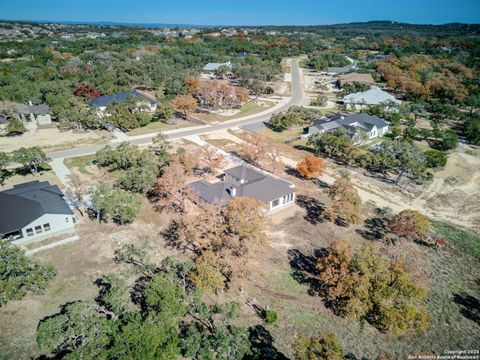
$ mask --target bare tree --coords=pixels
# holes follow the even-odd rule
[[[76,208],[80,213],[83,218],[83,212],[81,211],[81,207],[83,202],[86,190],[86,185],[79,174],[76,172],[71,172],[68,176],[68,183],[66,193],[72,198],[74,198],[74,204]]]
[[[193,199],[194,196],[188,183],[184,167],[180,164],[174,163],[165,167],[160,178],[156,182],[154,191],[157,197],[158,208],[176,212],[184,213],[186,210],[186,204],[189,199]]]
[[[206,145],[201,148],[201,158],[200,162],[206,171],[211,173],[215,173],[217,169],[221,168],[225,160],[225,156],[212,146]]]

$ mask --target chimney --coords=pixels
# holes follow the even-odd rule
[[[231,196],[234,197],[236,196],[236,188],[232,186],[231,186],[229,190]]]

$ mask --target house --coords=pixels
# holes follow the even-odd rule
[[[266,204],[265,210],[268,212],[274,211],[293,203],[295,199],[295,185],[281,179],[265,173],[251,166],[243,164],[239,166],[225,170],[221,182],[211,183],[203,180],[197,181],[191,184],[193,191],[197,193],[200,198],[208,203],[213,203],[217,201],[223,202],[227,202],[237,196],[251,198],[261,201]]]
[[[342,67],[330,67],[326,68],[326,73],[333,76],[334,75],[343,74],[351,71],[357,68],[355,64],[350,64]]]
[[[401,102],[395,98],[395,97],[381,89],[375,87],[363,92],[354,93],[346,95],[343,99],[343,103],[344,103],[347,109],[362,108],[368,105],[393,104],[400,104]]]
[[[358,133],[358,131],[364,133],[369,140],[377,137],[382,136],[388,132],[388,123],[383,119],[377,116],[364,113],[356,113],[358,114],[342,115],[336,115],[329,118],[322,118],[314,121],[313,125],[306,129],[306,133],[301,137],[307,138],[315,134],[322,134],[326,132],[333,131],[343,128],[354,135]],[[356,142],[360,142],[362,139],[354,140]]]
[[[338,86],[341,87],[346,84],[353,83],[357,83],[369,85],[373,85],[376,83],[375,82],[371,74],[367,73],[360,73],[354,72],[352,73],[346,74],[339,76],[338,80],[337,81]]]
[[[29,105],[23,104],[16,104],[14,107],[14,117],[20,120],[22,120],[27,128],[29,124],[36,125],[46,125],[51,124],[51,118],[49,106],[44,104],[34,105],[29,101]]]
[[[156,111],[157,106],[157,102],[153,99],[137,91],[129,91],[127,92],[123,92],[108,96],[101,96],[96,98],[89,101],[89,105],[96,107],[98,116],[103,116],[108,105],[115,101],[121,102],[125,101],[129,97],[139,97],[138,107],[143,104],[147,106],[147,111],[152,113]]]
[[[52,185],[46,181],[41,182],[37,181],[30,182],[16,185],[11,189],[0,192],[0,233],[6,238],[17,243],[29,242],[49,237],[53,235],[58,235],[73,230],[76,220],[72,211],[64,199],[63,194],[57,185]]]
[[[218,69],[223,66],[225,66],[231,69],[233,68],[233,63],[232,63],[229,61],[225,63],[209,63],[204,66],[202,70],[204,72],[202,73],[213,75],[217,69]]]

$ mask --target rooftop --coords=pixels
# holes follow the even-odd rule
[[[233,65],[229,60],[229,62],[223,63],[210,63],[206,64],[203,68],[204,71],[214,71],[221,67],[222,66],[226,66],[232,69]]]
[[[91,100],[88,104],[99,107],[103,107],[108,105],[114,101],[118,101],[122,102],[126,100],[128,96],[141,97],[148,101],[151,105],[157,104],[156,103],[156,101],[151,98],[150,98],[139,92],[135,91],[131,91],[127,92],[123,92],[112,95],[106,96],[101,96]]]
[[[326,119],[319,119],[314,121],[313,125],[319,129],[327,131],[335,129],[341,126],[345,127],[349,127],[353,126],[362,128],[369,131],[375,126],[378,128],[383,128],[389,124],[383,119],[375,115],[370,115],[366,113],[355,113],[357,114],[343,115],[336,115]]]
[[[262,172],[248,165],[243,164],[239,166],[225,170],[225,174],[229,175],[238,180],[234,182],[228,177],[223,181],[213,184],[203,180],[192,183],[191,185],[194,191],[206,202],[211,203],[217,201],[226,202],[230,200],[235,196],[247,197],[259,200],[266,203],[289,194],[293,192],[294,185],[284,180]]]
[[[343,98],[344,103],[367,104],[376,105],[387,102],[393,102],[398,104],[401,102],[390,94],[385,91],[376,87],[363,92],[354,93],[347,95]]]
[[[339,76],[338,80],[341,84],[350,83],[356,83],[371,84],[371,85],[375,84],[375,82],[371,74],[365,73],[360,73],[355,72],[347,74],[346,74]]]
[[[63,194],[57,185],[52,185],[46,181],[42,182],[36,181],[16,185],[11,189],[0,192],[0,227],[0,234],[7,234],[19,230],[40,217],[45,214],[61,214],[72,215],[72,211],[63,198]]]
[[[24,114],[45,115],[50,113],[50,110],[48,105],[43,104],[37,105],[18,104],[15,106],[15,110],[17,113]]]

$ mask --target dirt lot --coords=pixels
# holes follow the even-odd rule
[[[20,136],[14,136],[12,137],[4,136],[0,138],[0,151],[9,152],[17,149],[21,147],[27,147],[38,146],[47,151],[51,151],[60,150],[64,147],[69,147],[82,146],[104,142],[111,138],[111,134],[103,131],[78,132],[68,131],[61,131],[55,127],[49,127],[47,128],[40,128],[34,133],[29,131]]]
[[[63,185],[53,171],[43,171],[35,176],[31,174],[21,175],[14,175],[6,179],[2,187],[0,187],[0,190],[11,188],[15,185],[27,182],[34,181],[47,181],[60,187],[63,187]]]
[[[159,259],[169,255],[171,251],[166,248],[158,235],[163,226],[169,222],[168,216],[160,215],[154,211],[151,205],[145,202],[142,207],[139,221],[127,226],[118,226],[111,224],[102,224],[85,219],[79,223],[76,228],[81,240],[37,254],[33,257],[43,263],[53,264],[57,271],[57,275],[53,282],[43,294],[35,295],[30,295],[20,301],[12,301],[0,309],[0,359],[29,359],[33,356],[39,355],[35,342],[35,334],[38,321],[44,317],[58,312],[59,306],[67,302],[85,299],[92,299],[98,294],[98,289],[94,283],[96,279],[106,274],[119,270],[119,266],[113,263],[113,258],[117,239],[123,243],[138,243],[141,236],[148,236],[151,240]]]
[[[397,338],[391,335],[381,333],[369,324],[338,317],[325,307],[320,296],[310,294],[310,279],[316,275],[312,261],[312,256],[338,238],[350,240],[355,248],[366,242],[371,243],[371,240],[363,239],[354,228],[340,228],[330,223],[315,223],[309,219],[308,212],[303,211],[271,229],[271,248],[256,258],[257,268],[252,274],[246,290],[250,297],[254,298],[263,306],[269,306],[279,312],[279,324],[269,327],[276,341],[276,346],[286,354],[291,355],[290,348],[296,334],[300,332],[315,334],[330,331],[336,333],[346,349],[358,358],[375,358],[381,350],[386,349],[395,354],[401,356],[413,351],[434,351],[440,354],[445,349],[478,348],[480,341],[477,323],[462,313],[466,309],[462,303],[471,296],[479,297],[480,290],[476,282],[480,276],[478,266],[472,268],[479,260],[452,247],[440,252],[411,243],[407,243],[391,248],[383,248],[383,252],[388,253],[399,258],[408,258],[410,267],[422,269],[417,271],[418,281],[429,290],[425,304],[431,316],[432,325],[426,333],[405,335]],[[474,241],[480,241],[478,237]]]

